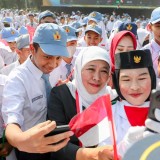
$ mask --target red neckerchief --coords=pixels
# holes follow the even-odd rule
[[[149,107],[145,107],[141,108],[128,106],[124,106],[125,111],[129,122],[130,122],[131,126],[143,126],[145,125],[145,121],[147,117],[149,109]]]

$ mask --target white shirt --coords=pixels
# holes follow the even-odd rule
[[[0,71],[1,74],[8,76],[10,72],[20,65],[19,61],[18,60],[16,61],[15,62],[8,65],[2,68]]]
[[[60,79],[63,80],[67,79],[67,75],[66,77],[67,73],[67,69],[65,65],[67,64],[63,59],[62,60],[61,64],[50,73],[49,80],[52,87],[56,86],[56,85]],[[71,62],[71,72],[74,66],[75,58],[73,58]]]
[[[65,80],[67,79],[66,75],[67,73],[67,69],[65,65],[66,65],[66,63],[63,59],[61,63],[61,64],[50,73],[49,80],[52,87],[56,86],[57,82],[61,79],[61,80]],[[71,72],[74,67],[76,58],[82,49],[84,49],[84,47],[76,47],[76,50],[73,56],[73,58],[71,62],[72,66],[71,64]],[[72,76],[73,78],[74,76],[74,72]]]
[[[7,79],[7,76],[3,75],[0,74],[0,110],[2,106],[2,98],[3,90],[5,83]],[[4,120],[3,122],[1,111],[0,114],[0,137],[4,136],[3,135],[4,126],[3,128],[4,125]],[[6,157],[6,160],[16,160],[16,158],[15,154],[14,149],[13,149],[10,154]]]
[[[30,59],[30,57],[28,57],[28,59],[21,65],[14,70],[8,77],[8,79],[4,88],[2,107],[2,113],[5,124],[14,123],[18,123],[21,127],[22,131],[25,131],[39,123],[43,122],[46,120],[47,108],[47,103],[45,85],[44,81],[41,77],[43,73],[34,65]]]
[[[5,65],[11,64],[11,63],[15,62],[18,58],[18,54],[14,52],[12,52],[10,48],[7,46],[4,46],[0,47],[0,54],[3,60]]]
[[[2,98],[3,90],[5,83],[7,79],[7,76],[3,75],[0,74],[0,109],[2,106]],[[0,111],[0,137],[2,137],[4,128],[3,126],[4,124],[1,113]]]
[[[153,65],[157,78],[158,76],[158,70],[157,72],[158,64],[158,59],[160,51],[160,45],[159,45],[155,42],[156,41],[152,39],[151,42],[142,48],[141,47],[141,51],[143,49],[149,49],[151,53],[152,57]]]

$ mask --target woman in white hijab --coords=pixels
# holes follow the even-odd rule
[[[99,47],[95,46],[90,46],[92,47],[87,47],[79,53],[75,63],[74,77],[73,81],[54,88],[52,90],[50,96],[48,108],[48,119],[56,121],[57,125],[63,125],[68,124],[75,115],[91,105],[96,99],[105,94],[110,92],[107,86],[107,82],[109,81],[111,67],[110,66],[110,57],[107,51]],[[86,159],[93,158],[98,156],[98,152],[107,147],[106,146],[94,148],[82,148],[79,146],[79,142],[77,138],[73,136],[67,146],[61,150],[57,152],[53,153],[51,158],[58,160],[73,160]],[[112,99],[115,97],[111,95]]]

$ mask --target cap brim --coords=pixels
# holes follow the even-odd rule
[[[45,54],[53,56],[60,56],[69,57],[69,54],[67,48],[65,46],[61,46],[56,44],[40,44],[39,42],[40,47]]]
[[[94,29],[89,29],[85,31],[85,35],[88,31],[92,31],[100,35],[102,34],[100,33]]]
[[[160,18],[154,21],[150,22],[152,24],[156,24],[154,23],[160,22]]]
[[[19,37],[17,36],[13,36],[8,38],[2,38],[4,39],[8,42],[15,42],[17,40],[15,39]]]
[[[67,42],[76,40],[77,41],[78,40],[77,37],[72,36],[68,36],[67,38]]]

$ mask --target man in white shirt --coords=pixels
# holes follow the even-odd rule
[[[154,9],[151,14],[151,16],[150,23],[148,27],[149,27],[149,29],[153,35],[154,37],[149,44],[143,47],[142,49],[149,49],[151,51],[153,64],[154,69],[156,73],[157,78],[158,77],[158,73],[157,69],[158,65],[158,59],[160,51],[160,7],[159,7],[155,9]]]
[[[69,25],[64,25],[63,28],[66,32],[67,34],[67,48],[69,53],[69,57],[63,57],[61,64],[55,69],[50,73],[50,75],[49,79],[52,87],[54,87],[54,86],[62,84],[64,81],[65,80],[66,80],[65,83],[66,82],[73,79],[73,72],[72,72],[74,65],[75,59],[76,57],[74,56],[76,51],[77,41],[76,33],[76,29],[72,27]]]
[[[3,118],[6,125],[6,136],[10,144],[17,148],[16,155],[18,160],[40,160],[49,159],[49,152],[57,151],[65,146],[69,140],[69,137],[73,135],[71,131],[56,135],[55,136],[45,137],[45,135],[52,131],[56,126],[55,121],[46,121],[47,109],[47,96],[48,90],[46,90],[47,85],[45,80],[41,77],[47,76],[55,68],[60,64],[61,60],[61,56],[68,56],[68,52],[66,46],[66,41],[67,37],[65,31],[57,25],[52,23],[46,23],[38,26],[35,32],[33,39],[33,44],[32,55],[21,65],[14,70],[9,76],[5,86],[3,94],[2,111]],[[51,145],[51,144],[59,142],[59,143],[55,145]]]

